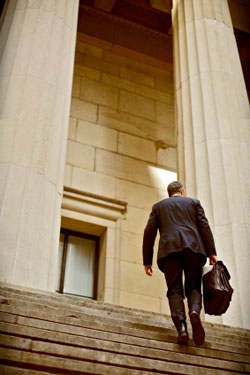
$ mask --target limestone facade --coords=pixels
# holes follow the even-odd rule
[[[109,249],[109,255],[102,255],[108,251],[102,248],[100,253],[111,266],[109,270],[109,279],[118,284],[118,293],[114,294],[113,286],[104,287],[102,298],[106,301],[157,312],[167,312],[165,281],[155,265],[155,279],[149,280],[145,277],[141,253],[143,230],[152,206],[157,200],[167,197],[166,184],[176,177],[176,143],[174,121],[173,72],[157,68],[85,42],[83,35],[78,34],[76,51],[67,152],[65,171],[65,187],[94,194],[97,196],[126,202],[126,213],[117,221],[106,222],[108,230],[114,231],[114,237],[118,247],[117,278],[112,277],[112,265],[115,261],[115,249]],[[90,210],[85,218],[87,222],[92,218],[98,226],[103,225],[103,233],[106,233],[105,226],[96,212],[92,215]],[[71,216],[68,211],[68,221]],[[69,228],[75,228],[73,223]]]
[[[219,256],[229,267],[235,292],[230,311],[216,322],[249,328],[249,188],[249,105],[227,1],[174,0],[172,10],[172,29],[166,29],[167,37],[142,25],[136,26],[138,50],[127,48],[131,37],[126,33],[132,22],[124,19],[118,26],[104,29],[107,33],[103,36],[97,26],[93,32],[99,35],[90,36],[77,21],[79,6],[78,0],[7,1],[1,20],[0,53],[1,60],[0,71],[1,86],[0,109],[1,114],[0,133],[0,200],[1,204],[0,233],[1,281],[48,290],[55,290],[60,227],[100,237],[100,246],[97,299],[108,302],[163,313],[169,313],[164,278],[154,262],[154,276],[150,279],[143,272],[141,252],[143,231],[153,203],[167,197],[166,185],[177,177],[185,183],[188,195],[201,199],[214,233]],[[109,13],[118,1],[93,2],[97,9],[91,9],[93,19],[103,14],[106,21],[114,16]],[[233,0],[228,2],[233,9],[233,21],[249,34],[248,23],[241,8]],[[151,4],[141,1],[146,23],[151,5],[160,11],[171,12],[170,1],[152,0]],[[168,52],[171,32],[173,33],[174,57]],[[155,12],[156,19],[165,21],[170,19]],[[138,46],[146,34],[150,42]],[[79,14],[87,9],[81,0]],[[164,39],[168,48],[160,50]],[[91,21],[86,22],[91,30]]]

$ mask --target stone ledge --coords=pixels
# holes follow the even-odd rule
[[[98,195],[86,192],[68,187],[64,187],[62,206],[62,208],[96,216],[115,221],[120,218],[124,218],[126,211],[127,206],[127,202]]]

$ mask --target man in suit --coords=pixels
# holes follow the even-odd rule
[[[157,230],[160,232],[160,236],[157,259],[158,266],[165,275],[168,290],[167,293],[172,319],[176,327],[178,334],[177,342],[180,344],[187,344],[189,338],[187,330],[185,309],[183,301],[184,297],[184,291],[188,301],[189,314],[192,327],[193,337],[195,344],[199,346],[203,344],[205,339],[205,333],[200,320],[200,313],[202,305],[201,287],[202,273],[202,268],[206,262],[208,256],[211,265],[217,262],[216,251],[213,236],[209,224],[199,200],[191,198],[185,196],[185,191],[183,186],[179,181],[174,181],[168,185],[168,190],[169,198],[163,200],[153,205],[144,233],[143,244],[143,260],[145,271],[148,276],[152,276],[152,267],[153,251]],[[183,270],[185,277],[185,281],[184,288],[182,278]]]

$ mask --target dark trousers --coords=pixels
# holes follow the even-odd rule
[[[167,293],[172,319],[177,327],[179,322],[186,319],[185,310],[183,300],[186,295],[188,302],[189,312],[194,311],[200,313],[202,301],[201,296],[201,291],[202,269],[204,263],[204,259],[201,255],[194,252],[190,249],[185,249],[180,252],[170,253],[167,257],[164,266],[164,272],[168,289]],[[184,288],[183,286],[183,270],[185,277]]]

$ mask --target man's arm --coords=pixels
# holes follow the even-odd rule
[[[214,240],[212,232],[207,219],[205,215],[204,209],[202,207],[199,201],[198,202],[196,206],[197,217],[196,215],[197,221],[197,225],[203,241],[207,257],[211,258],[210,259],[210,265],[216,258],[216,252]]]
[[[146,274],[150,276],[152,275],[152,268],[153,252],[154,244],[157,232],[158,227],[157,220],[157,215],[154,207],[153,207],[151,212],[146,226],[144,231],[143,244],[143,262]]]

